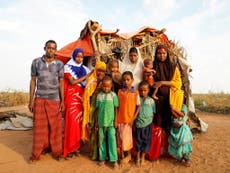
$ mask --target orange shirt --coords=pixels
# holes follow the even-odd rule
[[[135,114],[136,108],[136,106],[140,105],[140,101],[139,92],[133,88],[129,91],[121,89],[118,92],[119,105],[117,119],[117,123],[131,123],[133,120]]]

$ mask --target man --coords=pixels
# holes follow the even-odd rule
[[[47,149],[51,149],[52,153],[55,158],[59,160],[62,153],[62,117],[61,112],[64,111],[64,91],[63,80],[64,74],[63,63],[55,58],[55,53],[57,49],[57,43],[53,40],[48,40],[45,44],[44,50],[46,54],[41,57],[34,59],[31,66],[30,96],[29,105],[28,104],[29,109],[33,114],[34,125],[33,134],[33,140],[32,155],[30,158],[30,162],[32,162],[39,159],[40,155],[46,151]]]

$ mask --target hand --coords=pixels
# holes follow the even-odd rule
[[[28,107],[30,112],[33,113],[34,109],[34,100],[33,100],[29,102]]]
[[[127,124],[131,125],[129,126],[132,127],[133,123],[133,121]]]
[[[59,109],[60,112],[64,112],[65,108],[64,102],[62,101],[61,101]]]
[[[95,129],[97,132],[98,128],[98,123],[96,121],[95,125]]]
[[[173,112],[175,110],[174,106],[170,104],[170,107]]]
[[[114,126],[116,129],[118,125],[116,121],[114,122]]]

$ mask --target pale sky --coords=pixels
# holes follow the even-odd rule
[[[97,21],[102,25],[102,29],[120,29],[120,33],[127,32],[132,32],[137,30],[143,26],[149,26],[158,29],[167,28],[166,35],[172,40],[174,40],[186,49],[188,56],[188,60],[192,67],[193,71],[190,79],[193,93],[200,93],[219,92],[230,93],[230,59],[229,55],[230,43],[230,0],[134,0],[116,0],[112,1],[106,0],[8,0],[0,0],[0,91],[4,91],[9,89],[16,90],[29,91],[30,71],[30,66],[33,59],[42,56],[44,53],[43,47],[45,42],[50,39],[54,39],[58,44],[58,49],[73,41],[77,40],[81,31],[84,27],[87,21],[91,19]]]

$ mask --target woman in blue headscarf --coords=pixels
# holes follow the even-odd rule
[[[82,99],[86,82],[86,79],[90,73],[89,69],[85,66],[83,64],[84,53],[82,49],[78,48],[74,50],[71,58],[64,67],[64,82],[65,104],[65,119],[64,142],[64,148],[63,152],[64,157],[70,157],[74,154],[79,154],[79,149],[81,145],[81,131],[83,112],[83,106]]]

